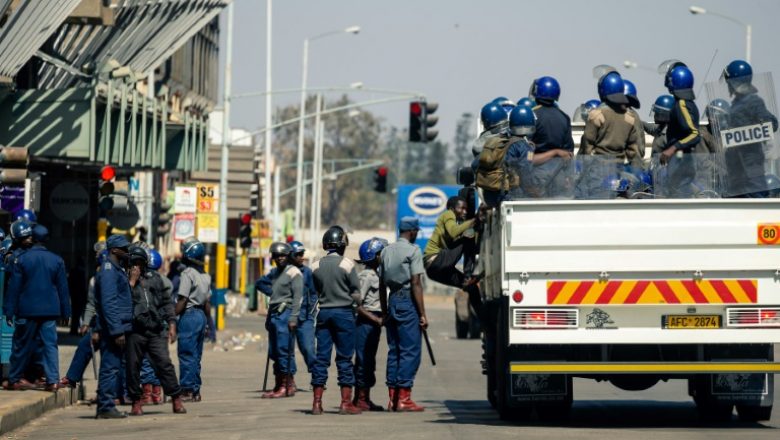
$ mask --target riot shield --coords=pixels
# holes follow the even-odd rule
[[[723,184],[722,180],[723,172],[721,155],[701,153],[691,154],[685,154],[679,152],[665,164],[661,164],[658,155],[654,156],[651,161],[650,170],[652,174],[653,190],[656,197],[661,198],[720,198],[723,191]]]
[[[780,143],[778,139],[778,114],[772,77],[770,73],[761,73],[746,77],[736,78],[728,80],[724,78],[706,84],[707,103],[712,103],[716,100],[726,100],[731,106],[727,109],[710,104],[705,109],[705,113],[708,117],[710,129],[715,140],[719,147],[722,166],[722,196],[727,197],[771,197],[780,189]]]
[[[625,169],[624,161],[610,156],[596,155],[578,155],[576,159],[576,170],[574,186],[574,194],[576,199],[584,200],[611,199],[624,196],[629,187],[629,181],[620,175]]]
[[[543,163],[534,165],[532,161],[534,155],[530,154],[518,160],[507,161],[507,165],[511,170],[511,174],[518,177],[512,181],[517,182],[509,191],[506,198],[510,200],[539,199],[574,199],[574,187],[575,173],[574,160],[560,157],[554,157]]]

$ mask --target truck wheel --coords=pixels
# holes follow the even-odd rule
[[[773,406],[758,406],[736,405],[737,412],[740,420],[746,422],[751,422],[766,421],[770,420]]]
[[[456,336],[457,339],[465,339],[468,337],[469,329],[469,321],[462,321],[459,319],[457,310],[455,314]]]
[[[507,299],[503,297],[496,326],[495,362],[494,366],[496,387],[495,388],[496,406],[500,419],[506,421],[521,421],[529,419],[531,414],[531,409],[530,405],[512,406],[510,396],[510,384],[511,376],[509,372],[509,359],[508,352],[509,348],[508,339],[508,320],[507,316],[508,312],[506,303]]]

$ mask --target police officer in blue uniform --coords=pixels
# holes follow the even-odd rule
[[[506,111],[498,102],[492,101],[483,106],[480,112],[480,119],[483,130],[475,141],[472,147],[472,152],[475,158],[471,165],[473,170],[476,172],[479,165],[479,156],[482,151],[484,146],[489,139],[501,135],[505,132],[508,125],[508,116]]]
[[[379,271],[380,285],[379,289],[381,305],[387,334],[388,348],[386,381],[389,396],[388,411],[413,412],[423,411],[424,407],[417,405],[411,398],[411,392],[416,374],[421,361],[422,333],[428,326],[423,297],[422,275],[425,271],[421,251],[414,243],[420,228],[416,217],[403,217],[399,224],[399,240],[388,246],[382,251]]]
[[[70,302],[64,263],[60,257],[47,250],[41,243],[33,244],[33,233],[31,224],[20,218],[11,227],[11,234],[23,251],[18,253],[11,262],[8,292],[5,298],[4,311],[8,325],[14,325],[13,343],[10,361],[9,388],[19,390],[32,388],[31,384],[23,378],[24,372],[40,344],[47,391],[57,391],[59,384],[59,371],[56,323],[58,318],[66,319],[70,317]]]
[[[303,274],[304,289],[301,307],[296,334],[296,342],[307,366],[308,371],[311,373],[316,357],[315,348],[315,312],[318,298],[316,289],[314,283],[312,270],[304,264],[305,254],[306,250],[302,242],[296,241],[292,241],[290,245],[292,249],[290,257],[292,264],[296,266]]]
[[[128,249],[130,244],[123,235],[111,235],[106,242],[109,257],[95,277],[95,299],[98,318],[97,327],[100,337],[100,349],[101,355],[97,398],[97,407],[96,418],[112,419],[117,418],[125,418],[127,414],[116,409],[114,401],[118,398],[117,391],[123,379],[122,362],[125,355],[126,335],[132,328],[132,297],[126,269],[129,261]]]
[[[694,76],[690,69],[682,62],[674,60],[666,63],[667,67],[664,83],[670,93],[675,99],[667,129],[667,138],[665,147],[659,157],[661,164],[668,164],[669,170],[668,197],[689,197],[693,195],[692,185],[696,174],[694,159],[691,155],[701,138],[699,132],[699,111],[694,101],[695,95],[693,90]]]
[[[758,94],[757,88],[752,84],[753,70],[750,64],[742,60],[734,60],[726,66],[722,74],[726,82],[730,94],[733,98],[728,114],[728,128],[734,128],[755,125],[770,122],[774,133],[778,130],[778,118],[768,110],[765,102]],[[764,141],[726,149],[725,154],[730,196],[736,196],[754,198],[764,198],[769,196],[767,185],[765,166]]]
[[[570,117],[557,107],[557,101],[560,96],[560,86],[556,78],[545,76],[535,80],[532,86],[531,94],[535,99],[537,105],[533,108],[536,118],[536,128],[531,140],[535,145],[535,153],[540,154],[553,149],[563,149],[573,153],[574,149]]]

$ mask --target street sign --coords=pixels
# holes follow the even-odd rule
[[[415,242],[423,252],[433,232],[438,216],[445,211],[447,199],[452,196],[456,196],[461,187],[456,185],[399,185],[398,190],[397,224],[403,216],[413,216],[419,219],[420,231]]]
[[[215,214],[218,213],[219,205],[218,207],[219,199],[219,185],[215,184],[198,184],[197,203],[197,213],[211,213]]]
[[[109,210],[106,217],[110,225],[115,228],[122,230],[128,230],[136,226],[140,218],[140,214],[136,204],[128,200],[127,207],[116,208]]]
[[[174,221],[174,240],[180,241],[195,236],[195,223],[196,221],[194,213],[183,213],[181,214],[175,214]]]
[[[174,213],[195,213],[197,210],[198,192],[198,188],[194,186],[178,186],[175,188],[174,209]]]
[[[81,184],[74,182],[61,182],[53,189],[49,199],[50,207],[54,215],[59,219],[66,222],[70,222],[75,221],[81,218],[88,212],[89,206],[89,195],[87,191]]]
[[[219,238],[219,214],[203,213],[197,213],[197,239],[204,243],[217,243]]]

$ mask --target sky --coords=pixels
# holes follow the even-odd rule
[[[694,72],[700,108],[706,98],[702,82],[717,80],[727,62],[745,56],[745,27],[713,15],[691,15],[687,9],[693,4],[750,23],[753,29],[752,64],[755,72],[780,73],[780,60],[776,46],[780,40],[780,0],[597,0],[581,1],[547,0],[277,0],[273,2],[273,89],[300,88],[303,40],[309,37],[359,24],[360,34],[340,34],[312,41],[309,60],[309,87],[346,86],[358,80],[368,87],[420,92],[439,104],[439,140],[452,143],[456,120],[465,112],[478,113],[482,105],[500,95],[514,100],[527,95],[532,79],[546,75],[556,77],[562,88],[560,107],[570,115],[579,104],[598,95],[591,68],[599,64],[611,64],[636,84],[642,104],[639,115],[649,119],[649,108],[657,96],[665,92],[662,76],[655,71],[659,63],[671,57],[685,61]],[[266,0],[234,0],[233,67],[232,94],[265,91]],[[253,130],[264,125],[264,97],[232,100],[231,126]],[[408,101],[365,108],[401,129],[408,126]],[[220,69],[223,73],[227,31],[227,13],[221,13]],[[299,104],[300,94],[275,95],[273,107]],[[386,96],[361,92],[349,94],[355,102]],[[624,69],[624,60],[636,61],[641,68]]]

